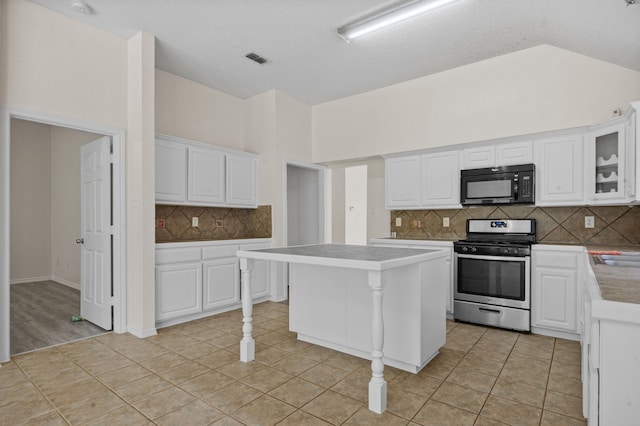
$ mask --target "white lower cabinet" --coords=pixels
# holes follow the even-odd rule
[[[586,267],[587,273],[584,293],[585,309],[583,319],[585,330],[582,343],[583,414],[587,417],[589,426],[628,425],[637,425],[640,414],[640,304],[615,301],[603,299],[597,280],[590,267]]]
[[[448,256],[445,261],[449,267],[445,272],[444,278],[446,289],[445,297],[446,311],[450,318],[453,314],[453,293],[454,289],[453,276],[453,242],[449,241],[419,240],[387,239],[389,238],[377,238],[371,240],[371,245],[382,247],[398,247],[424,249],[436,249],[448,251]]]
[[[270,240],[254,239],[256,240],[243,240],[173,243],[156,244],[156,324],[171,325],[241,307],[240,266],[236,253],[240,248],[247,249],[270,248],[271,244]],[[253,299],[259,301],[270,296],[270,267],[267,261],[256,262],[253,273],[252,290]],[[238,243],[242,241],[247,241],[246,245]]]
[[[205,260],[202,265],[204,277],[203,288],[203,310],[210,310],[235,304],[240,301],[239,270],[239,262],[236,257],[210,260]]]
[[[162,321],[201,312],[202,308],[202,269],[200,261],[199,262],[185,263],[158,265],[156,267],[156,321]]]
[[[269,262],[262,260],[256,260],[252,270],[251,289],[252,299],[255,300],[270,294],[270,282],[269,277],[270,275]],[[271,247],[271,244],[258,243],[260,244],[244,244],[240,245],[240,250],[253,250],[266,249]]]
[[[581,314],[580,301],[582,294],[579,287],[584,268],[583,261],[584,247],[576,246],[562,246],[534,245],[532,251],[531,310],[531,323],[532,331],[542,334],[547,334],[559,337],[569,337],[577,340],[581,331],[579,318]]]

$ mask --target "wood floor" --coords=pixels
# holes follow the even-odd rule
[[[105,330],[87,321],[71,322],[71,316],[80,316],[80,291],[52,281],[31,282],[10,285],[10,335],[11,355],[13,355],[105,333]]]

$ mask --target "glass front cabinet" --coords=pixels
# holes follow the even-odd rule
[[[587,167],[585,171],[587,178],[587,196],[590,201],[595,202],[602,200],[604,202],[615,200],[624,200],[627,196],[625,189],[626,178],[625,171],[625,121],[617,120],[613,123],[595,127],[589,133],[587,149]]]

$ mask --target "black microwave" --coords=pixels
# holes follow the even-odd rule
[[[462,205],[520,204],[535,204],[535,168],[534,164],[518,165],[478,169],[461,170],[461,182],[460,193]]]

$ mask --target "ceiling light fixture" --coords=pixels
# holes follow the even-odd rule
[[[406,0],[362,18],[354,22],[338,28],[337,32],[348,43],[356,39],[380,30],[411,19],[429,11],[434,10],[461,0]]]

